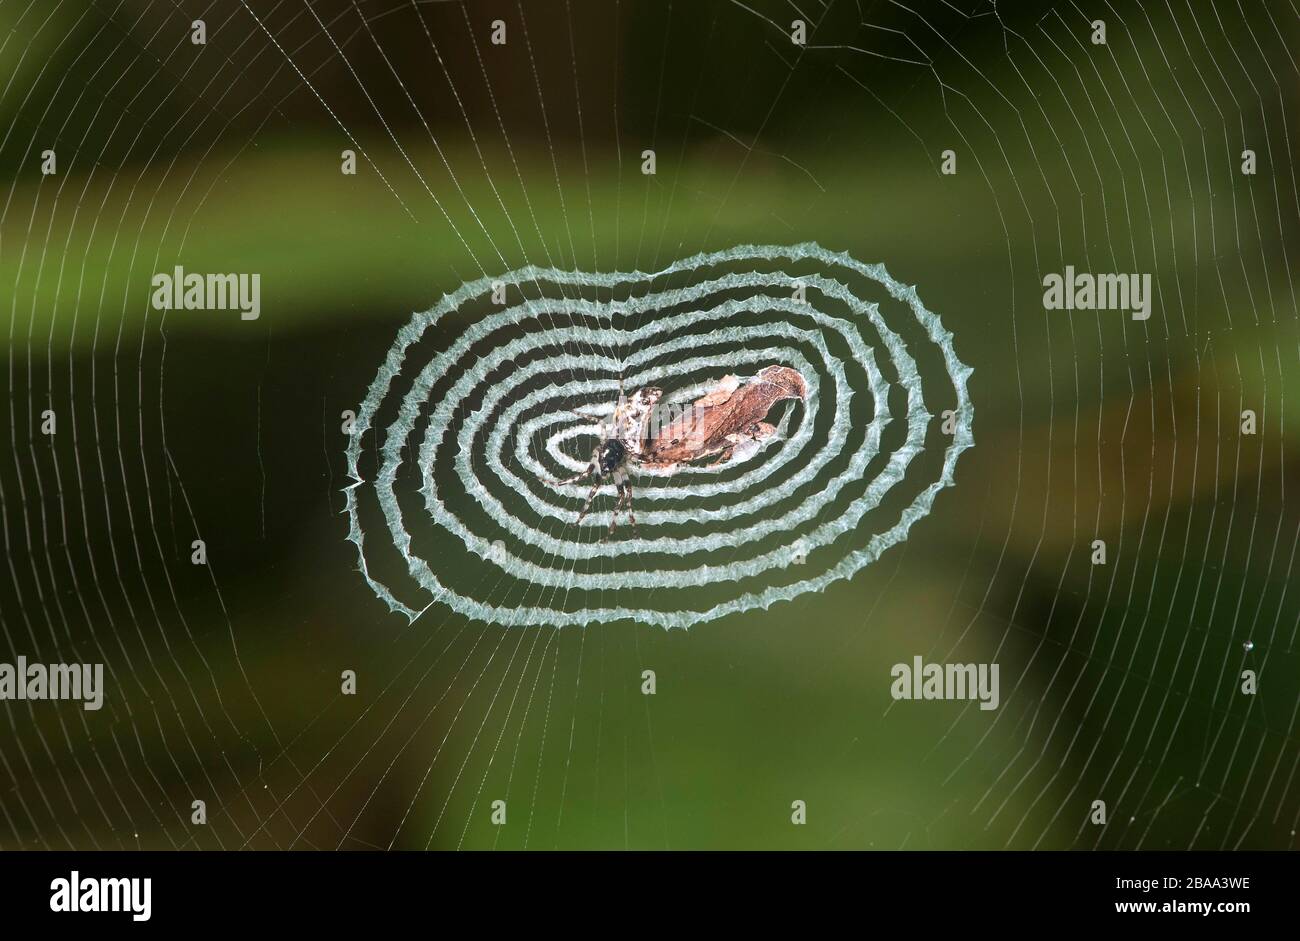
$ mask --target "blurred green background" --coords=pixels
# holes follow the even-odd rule
[[[792,5],[770,2],[127,3],[0,6],[0,163],[9,171],[0,226],[0,279],[7,301],[11,460],[0,471],[8,573],[0,590],[0,656],[104,662],[112,678],[104,711],[8,703],[0,760],[0,847],[1120,848],[1292,846],[1297,816],[1297,595],[1289,589],[1300,519],[1283,495],[1296,484],[1297,303],[1292,273],[1300,198],[1293,170],[1297,19],[1263,4],[1148,10],[1135,6],[828,3],[806,9],[807,45],[791,44]],[[672,633],[628,624],[577,630],[507,630],[464,621],[437,607],[409,626],[372,597],[345,537],[342,410],[356,407],[401,324],[465,281],[533,262],[592,270],[654,270],[696,251],[811,240],[885,266],[942,316],[972,376],[976,445],[913,536],[850,581],[771,609]],[[889,666],[915,657],[1001,663],[1002,708],[990,714],[959,703],[891,703]],[[1086,271],[1152,272],[1159,293],[1152,318],[1042,310],[1042,277],[1069,264]],[[261,319],[150,310],[149,277],[178,263],[191,271],[260,271]],[[190,565],[191,539],[205,539],[210,565]],[[509,822],[493,826],[488,803],[505,797]],[[1108,541],[1108,565],[1089,564],[1094,538]],[[641,670],[656,670],[658,695],[641,696]],[[345,669],[358,671],[358,695],[339,695]],[[1258,671],[1258,695],[1240,694],[1244,669]],[[39,433],[45,408],[60,416],[56,436]],[[791,801],[807,802],[807,825],[791,825]],[[1095,799],[1107,801],[1107,825],[1088,822]],[[191,823],[192,800],[207,801],[208,824]],[[357,152],[357,174],[340,173],[341,151]],[[1257,413],[1257,434],[1240,434],[1242,410]],[[1240,172],[1244,148],[1259,155],[1256,175]],[[645,148],[656,150],[657,175],[640,173]],[[1107,21],[1107,44],[1092,43],[1094,17]],[[56,151],[57,172],[41,174],[43,150]],[[506,45],[489,42],[495,19],[506,23]],[[957,173],[940,173],[943,151],[955,151]]]

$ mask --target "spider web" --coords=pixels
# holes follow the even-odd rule
[[[47,4],[5,3],[2,159],[15,170],[0,215],[0,276],[8,297],[9,461],[0,476],[6,571],[0,598],[0,658],[105,664],[106,706],[6,701],[0,846],[56,848],[747,846],[1098,848],[1292,846],[1297,820],[1297,603],[1290,589],[1300,522],[1284,498],[1294,426],[1285,409],[1300,316],[1291,270],[1300,197],[1292,163],[1298,9],[1269,3],[1043,4],[1010,12],[993,3],[461,3],[412,0],[187,4],[165,0]],[[544,499],[526,475],[490,509],[465,500],[481,559],[423,516],[448,484],[575,466],[590,440],[557,410],[611,402],[620,382],[656,381],[687,400],[733,366],[754,372],[772,355],[798,356],[820,391],[815,406],[790,408],[781,442],[726,474],[637,481],[643,528],[663,527],[758,592],[773,584],[790,599],[671,632],[627,618],[579,627],[526,626],[413,593],[391,615],[365,582],[405,576],[409,554],[496,612],[617,610],[641,549],[630,532],[601,544],[611,501],[577,527],[578,486],[523,533],[525,503]],[[387,441],[410,549],[357,573],[390,532],[382,508],[350,529],[351,455],[363,440],[339,431],[385,362],[405,395],[431,357],[386,362],[411,313],[509,274],[538,327],[454,362],[488,378],[461,407],[438,372],[407,418],[445,423],[446,459],[430,460],[437,439]],[[813,310],[848,314],[824,255],[728,269],[713,257],[741,246],[810,244],[884,267],[951,330],[954,367],[884,291],[871,299],[912,356],[927,409],[912,410],[879,328],[865,356],[789,299],[792,281],[807,285]],[[263,272],[263,318],[149,308],[149,277],[172,268]],[[1000,707],[890,701],[889,666],[912,660],[1001,664]],[[1041,309],[1042,278],[1065,269],[1152,274],[1153,315]],[[850,523],[856,490],[839,498],[800,475],[827,441],[826,472],[862,489],[907,440],[907,416],[925,416],[925,444],[878,511]],[[859,553],[946,471],[956,485],[877,563],[799,592],[784,590]],[[727,603],[664,552],[635,602],[665,616]],[[751,552],[792,551],[766,539],[772,519],[798,513],[836,537],[765,576]],[[951,380],[966,365],[979,445],[946,468],[940,408],[969,420]],[[710,335],[689,314],[738,301],[737,290],[762,294],[765,308]],[[487,302],[438,322],[427,337],[440,351],[500,309]],[[880,453],[856,467],[883,405]],[[747,280],[695,297],[700,284],[738,274]],[[341,149],[356,152],[356,177],[337,173]],[[653,273],[615,291],[616,271]],[[207,564],[191,565],[191,540],[205,541]],[[807,802],[808,825],[790,823],[794,800]],[[1242,695],[1242,671],[1255,671],[1260,692]],[[341,671],[356,671],[357,694],[340,692]]]

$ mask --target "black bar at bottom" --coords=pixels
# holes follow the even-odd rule
[[[1297,860],[1291,853],[1130,852],[624,853],[215,853],[33,852],[0,854],[0,917],[7,929],[35,923],[92,929],[285,927],[302,930],[425,923],[433,931],[515,923],[532,930],[554,930],[565,924],[601,931],[688,924],[702,913],[736,923],[753,919],[816,923],[847,913],[862,927],[877,924],[1043,926],[1102,920],[1139,925],[1185,924],[1191,920],[1230,928],[1256,918],[1296,916]]]

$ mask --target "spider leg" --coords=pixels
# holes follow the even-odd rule
[[[617,485],[618,496],[611,516],[611,522],[605,538],[608,539],[614,534],[616,528],[618,513],[625,501],[625,484],[621,483]]]
[[[628,511],[628,515],[632,526],[634,537],[639,538],[639,534],[633,506],[633,497],[632,484],[629,482],[625,484],[626,492],[626,503]]]
[[[634,514],[632,510],[632,488],[626,467],[617,469],[613,476],[617,492],[617,499],[612,513],[610,526],[605,538],[607,539],[612,536],[616,529],[619,510],[626,504],[629,516],[636,533],[636,523]]]
[[[575,410],[570,410],[573,414],[582,419],[592,423],[602,424],[603,419],[599,416],[593,416],[574,409]]]
[[[554,486],[562,486],[578,482],[590,475],[596,470],[596,466],[594,462],[587,466],[582,472],[570,478],[561,480],[544,479],[547,484]]]
[[[581,510],[577,519],[577,523],[580,524],[589,511],[594,500],[601,486],[601,481],[599,479],[592,487],[588,497],[585,502]]]

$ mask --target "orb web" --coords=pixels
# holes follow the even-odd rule
[[[969,375],[940,319],[879,264],[866,264],[810,243],[793,246],[745,246],[689,257],[657,272],[594,273],[533,266],[467,283],[403,326],[359,408],[347,449],[346,511],[363,578],[390,609],[413,620],[434,604],[500,626],[581,625],[627,620],[674,629],[771,605],[848,578],[904,539],[953,479],[958,456],[973,443]],[[576,520],[591,483],[553,484],[584,469],[601,430],[591,419],[610,412],[619,395],[649,384],[666,389],[668,403],[687,405],[725,374],[750,375],[772,363],[796,368],[808,380],[807,400],[779,402],[769,416],[779,432],[756,453],[734,461],[688,463],[669,469],[631,468],[638,520],[611,533],[614,486],[606,478],[589,515]],[[942,458],[922,481],[912,472],[918,454],[941,443]],[[927,394],[943,400],[942,414],[927,409]],[[377,563],[375,545],[387,541],[389,557]]]

